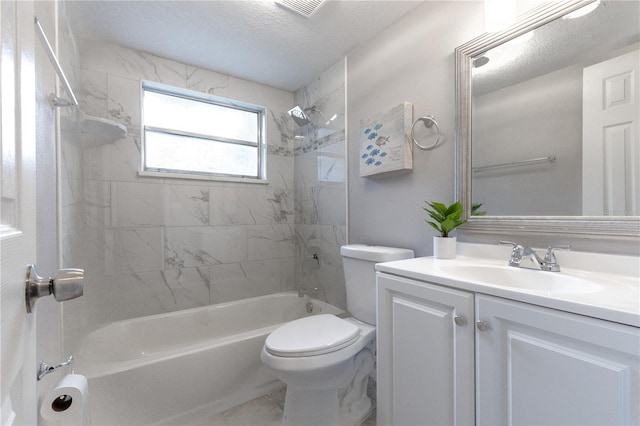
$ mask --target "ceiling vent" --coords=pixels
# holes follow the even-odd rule
[[[275,0],[275,2],[283,7],[293,11],[308,18],[320,7],[324,0]]]

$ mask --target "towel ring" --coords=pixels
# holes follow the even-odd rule
[[[428,115],[424,117],[418,118],[413,124],[411,128],[411,136],[414,143],[420,148],[424,150],[429,150],[434,148],[440,142],[441,134],[438,124],[433,116]],[[432,145],[428,146],[424,146],[419,143],[416,139],[414,133],[414,129],[416,124],[421,121],[422,121],[427,128],[430,128],[435,125],[437,132],[437,136],[435,141]]]

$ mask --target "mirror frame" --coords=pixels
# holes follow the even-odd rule
[[[471,195],[472,174],[471,153],[472,105],[471,68],[473,59],[488,50],[563,16],[597,0],[571,0],[559,3],[553,2],[538,7],[519,18],[518,22],[505,30],[495,33],[486,33],[460,46],[455,49],[456,121],[455,189],[457,198],[462,204],[464,209],[463,219],[468,221],[460,230],[466,232],[501,234],[560,234],[570,236],[581,236],[585,238],[614,238],[619,239],[640,238],[640,217],[636,216],[623,217],[589,216],[470,216],[472,200]]]

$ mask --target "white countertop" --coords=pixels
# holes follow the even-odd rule
[[[451,271],[460,266],[498,267],[513,268],[507,266],[511,248],[478,244],[458,243],[458,256],[454,259],[448,260],[425,257],[376,264],[377,271],[477,293],[486,294],[630,325],[640,328],[640,257],[574,252],[560,252],[556,253],[562,272],[550,272],[517,268],[523,274],[536,274],[528,277],[543,280],[547,277],[554,279],[561,276],[598,284],[575,292],[562,292],[547,291],[531,287],[525,288],[517,288],[488,282],[479,277],[462,277]],[[539,255],[543,255],[545,250],[538,250]],[[551,278],[549,274],[561,274]]]

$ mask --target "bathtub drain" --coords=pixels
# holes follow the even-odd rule
[[[310,314],[313,312],[313,307],[314,309],[312,302],[307,302],[306,307],[306,312]]]

